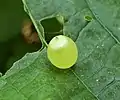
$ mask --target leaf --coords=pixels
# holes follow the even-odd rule
[[[118,0],[100,0],[102,1],[95,0],[91,0],[93,1],[88,0],[88,4],[92,12],[98,21],[109,33],[116,41],[117,42],[120,44],[120,33],[119,35],[120,31],[120,1]]]
[[[46,53],[46,47],[41,51],[36,52],[27,54],[20,60],[16,62],[10,70],[8,70],[6,74],[0,78],[0,96],[1,100],[119,100],[120,98],[119,91],[120,93],[120,55],[119,57],[120,51],[120,46],[116,39],[109,33],[111,32],[108,27],[107,20],[102,23],[98,19],[103,20],[102,15],[99,10],[92,10],[92,5],[99,9],[100,6],[95,6],[96,2],[99,5],[97,1],[91,4],[90,1],[78,0],[48,0],[32,0],[23,0],[24,5],[27,12],[31,18],[40,35],[44,32],[41,27],[40,21],[46,18],[50,18],[51,16],[56,17],[56,15],[61,14],[68,21],[63,24],[63,33],[68,36],[72,38],[76,43],[78,48],[79,54],[78,60],[76,64],[72,68],[65,70],[60,70],[55,67],[48,61]],[[92,16],[94,19],[89,22],[84,19],[85,16]],[[98,13],[100,16],[100,18],[96,17],[95,13]],[[113,36],[115,34],[119,37],[111,28]],[[100,4],[102,9],[104,6],[104,4]],[[108,3],[110,1],[105,1]],[[109,7],[105,9],[110,9]],[[94,1],[96,0],[91,0]]]
[[[64,24],[64,29],[63,27],[64,33],[65,34],[69,36],[74,40],[76,39],[78,35],[80,30],[86,26],[87,22],[88,21],[85,21],[83,17],[85,13],[86,14],[89,14],[90,12],[86,6],[86,4],[83,0],[82,3],[79,1],[75,0],[75,2],[72,1],[58,1],[60,0],[54,1],[50,0],[49,2],[45,0],[41,1],[37,1],[35,2],[31,0],[30,1],[26,0],[23,0],[25,10],[29,15],[32,18],[30,19],[34,19],[33,22],[35,22],[39,27],[36,26],[39,32],[40,30],[41,34],[42,35],[44,31],[44,30],[40,23],[44,20],[49,18],[56,17],[59,15],[63,16],[64,18],[65,19],[70,21],[66,21],[68,22]],[[77,23],[77,27],[74,27],[74,25],[76,25]],[[78,4],[79,2],[79,6]],[[62,4],[62,8],[61,6]],[[64,8],[65,6],[65,10]],[[75,6],[74,4],[75,3]],[[80,6],[82,7],[79,7]]]

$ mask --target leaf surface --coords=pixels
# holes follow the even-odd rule
[[[103,1],[90,0],[92,1],[86,0],[48,0],[33,0],[22,0],[25,7],[26,12],[28,13],[32,20],[35,26],[39,32],[39,35],[44,33],[43,27],[41,26],[40,22],[44,19],[48,18],[55,17],[59,14],[63,16],[67,21],[63,25],[63,33],[68,36],[72,38],[76,43],[79,51],[79,56],[76,64],[72,68],[65,70],[61,70],[54,67],[48,60],[46,53],[46,47],[41,51],[36,52],[27,54],[20,60],[14,64],[10,70],[6,74],[0,78],[0,96],[1,100],[60,100],[119,100],[120,98],[119,91],[120,93],[120,55],[119,34],[112,28],[114,17],[110,17],[111,19],[105,17],[104,15],[105,13],[107,17],[110,14],[113,15],[113,13],[106,10],[111,9],[112,12],[112,8],[106,7],[105,4],[101,3]],[[93,17],[92,21],[88,22],[84,17],[87,15]],[[110,4],[110,1],[106,1],[106,3]],[[117,3],[113,5],[117,7]],[[108,19],[112,21],[108,23]],[[105,10],[100,11],[105,7]],[[107,14],[108,11],[108,15]]]

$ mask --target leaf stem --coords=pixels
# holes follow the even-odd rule
[[[42,37],[42,33],[44,33],[43,27],[40,25],[42,29],[42,31],[41,33],[38,27],[37,23],[34,19],[30,11],[30,9],[28,9],[27,5],[26,7],[26,3],[25,0],[22,0],[25,6],[26,9],[27,7],[28,11],[27,13],[29,13],[29,15],[38,33],[38,35],[40,39],[45,45],[47,48],[48,46],[48,45],[43,36]]]
[[[32,15],[30,14],[32,13],[29,14],[32,21],[36,29],[41,40],[42,40],[46,47],[48,47],[48,44],[47,43],[41,34],[42,32],[41,33],[37,25],[35,20],[34,20]]]

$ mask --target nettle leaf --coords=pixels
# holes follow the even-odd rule
[[[46,53],[46,48],[40,51],[26,54],[23,58],[15,63],[14,64],[11,69],[7,71],[5,75],[0,78],[0,99],[3,100],[119,100],[120,98],[120,51],[119,36],[118,31],[114,30],[119,26],[112,27],[115,23],[119,25],[117,20],[114,16],[112,6],[114,7],[114,10],[119,8],[119,1],[115,0],[108,1],[84,0],[48,0],[32,0],[22,0],[25,7],[26,12],[28,13],[32,20],[40,36],[44,35],[44,27],[39,23],[43,20],[60,15],[65,19],[63,26],[63,34],[64,34],[72,38],[76,43],[79,51],[79,55],[77,63],[71,68],[66,70],[62,70],[58,69],[49,62]],[[110,12],[107,11],[110,10]],[[114,24],[113,22],[114,19]]]

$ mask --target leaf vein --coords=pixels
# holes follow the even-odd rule
[[[88,7],[92,13],[95,18],[99,23],[111,36],[120,46],[120,42],[117,38],[111,31],[108,27],[103,24],[99,17],[97,17],[95,12],[94,12],[90,6],[90,5],[88,0],[85,0],[88,6]]]

